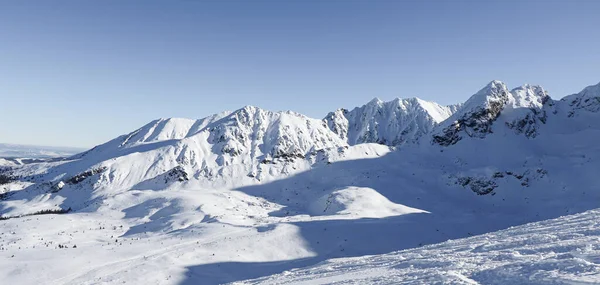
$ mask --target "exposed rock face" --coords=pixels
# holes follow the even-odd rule
[[[59,181],[59,182],[53,185],[52,188],[51,192],[57,192],[63,189],[65,185],[66,184],[62,181]]]
[[[493,81],[471,97],[457,113],[441,124],[437,131],[433,131],[432,143],[444,146],[451,146],[466,137],[483,138],[494,132],[494,124],[502,115],[505,126],[513,130],[518,134],[522,134],[529,138],[533,138],[538,135],[540,126],[546,123],[548,111],[554,106],[554,102],[543,88],[539,86],[524,85],[509,91],[504,83],[497,81]]]
[[[498,117],[509,99],[509,91],[504,83],[497,81],[491,81],[487,86],[471,97],[459,111],[449,118],[447,123],[441,125],[441,131],[433,135],[433,143],[443,146],[447,146],[455,144],[465,136],[471,137],[484,138],[488,133],[492,133],[492,124]]]
[[[166,176],[165,183],[167,183],[169,179],[173,181],[174,180],[181,182],[189,180],[188,175],[184,168],[180,166],[176,166],[176,167],[167,172]]]
[[[9,167],[0,167],[0,185],[6,184],[9,183],[14,180],[14,177],[12,177],[11,172],[11,168]]]
[[[468,187],[474,192],[479,195],[485,195],[491,193],[498,187],[494,180],[490,179],[487,179],[479,177],[460,177],[457,179],[457,183],[464,187]]]
[[[512,129],[514,129],[517,134],[522,134],[529,138],[535,138],[539,133],[539,124],[545,124],[547,116],[544,110],[531,109],[523,118],[517,119],[510,122],[506,122],[506,126]]]
[[[465,188],[467,188],[479,195],[485,195],[489,194],[494,195],[494,191],[499,187],[500,180],[505,179],[515,179],[523,187],[529,187],[532,182],[542,179],[548,174],[547,170],[540,168],[531,168],[518,171],[498,171],[491,175],[460,175],[452,179],[456,185],[458,184]]]
[[[79,183],[89,177],[103,172],[107,170],[107,168],[105,167],[98,167],[78,174],[68,179],[66,183],[69,184],[74,185]]]

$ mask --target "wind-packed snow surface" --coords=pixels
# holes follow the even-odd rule
[[[293,112],[272,112],[250,106],[200,119],[160,119],[85,152],[61,160],[0,166],[0,239],[0,279],[10,284],[219,284],[269,276],[331,259],[390,253],[600,208],[597,170],[600,166],[600,87],[594,85],[561,100],[553,100],[542,87],[526,85],[510,90],[503,82],[493,81],[461,105],[444,106],[414,98],[384,102],[376,100],[350,111],[338,110],[318,120]],[[562,264],[543,264],[562,278]],[[450,268],[451,265],[430,264],[431,268]],[[426,280],[428,272],[412,277]],[[259,279],[273,283],[278,279]]]
[[[600,284],[600,210],[592,210],[583,213],[524,225],[492,233],[386,254],[354,258],[345,258],[329,260],[312,267],[287,271],[277,275],[239,282],[234,284],[469,284]]]

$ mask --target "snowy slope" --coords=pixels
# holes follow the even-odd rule
[[[600,84],[587,87],[579,93],[567,96],[560,101],[568,104],[570,108],[569,115],[570,117],[574,116],[578,113],[585,112],[592,112],[594,113],[600,111]]]
[[[384,102],[376,98],[363,106],[350,110],[340,109],[327,115],[325,119],[330,129],[351,145],[363,143],[379,143],[393,146],[408,142],[414,142],[431,131],[433,127],[446,119],[458,109],[459,105],[447,106],[442,106],[436,103],[425,101],[417,98],[403,99],[398,99],[388,102]]]
[[[527,85],[509,90],[503,82],[493,81],[463,104],[448,108],[416,99],[398,100],[385,103],[376,100],[352,111],[330,114],[323,121],[292,112],[272,112],[251,106],[197,120],[163,118],[66,160],[1,167],[0,174],[11,180],[0,185],[0,215],[5,218],[0,231],[0,255],[8,260],[0,266],[0,278],[14,284],[109,284],[131,282],[170,284],[217,284],[266,276],[336,258],[382,254],[479,234],[598,208],[599,195],[597,173],[600,166],[600,121],[598,84],[561,100],[552,100],[542,87]],[[72,210],[62,215],[32,215],[42,210]]]
[[[593,210],[583,213],[525,225],[483,235],[381,255],[329,260],[313,267],[286,271],[282,274],[241,282],[234,284],[596,284],[600,283],[600,210]]]

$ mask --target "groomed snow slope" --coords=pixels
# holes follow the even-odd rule
[[[527,224],[487,234],[386,254],[352,258],[332,259],[311,267],[286,271],[277,275],[239,282],[233,284],[383,284],[466,284],[600,284],[600,210],[593,210],[546,221]]]

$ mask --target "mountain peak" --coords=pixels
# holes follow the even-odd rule
[[[570,117],[574,116],[580,110],[585,110],[591,112],[600,112],[600,83],[588,86],[578,93],[564,97],[561,101],[568,102],[568,103],[572,109],[569,113]]]
[[[342,139],[347,140],[348,144],[353,145],[363,143],[378,143],[393,146],[408,142],[413,142],[423,135],[431,131],[433,127],[450,116],[455,109],[420,99],[415,97],[406,99],[396,98],[391,101],[385,102],[376,97],[361,107],[357,107],[350,111],[338,111],[328,114],[324,120],[328,127]]]
[[[477,109],[484,109],[489,107],[494,102],[504,100],[502,98],[506,97],[509,91],[506,85],[502,82],[497,80],[493,80],[468,99],[464,104],[462,108],[462,112],[471,112]]]
[[[232,112],[233,113],[245,112],[249,112],[253,113],[259,111],[265,111],[259,107],[258,107],[251,105],[246,105]]]
[[[376,97],[374,98],[367,103],[367,105],[378,105],[383,103],[385,102],[380,99],[381,98]]]
[[[452,145],[461,140],[464,135],[481,138],[492,132],[491,128],[492,124],[500,114],[505,104],[509,101],[509,97],[510,92],[504,83],[497,80],[493,80],[480,90],[469,98],[462,107],[447,120],[439,126],[438,130],[433,136],[433,143],[445,146]]]
[[[503,85],[505,86],[505,83],[503,81],[497,80],[493,80],[491,81],[487,84],[488,86]]]

